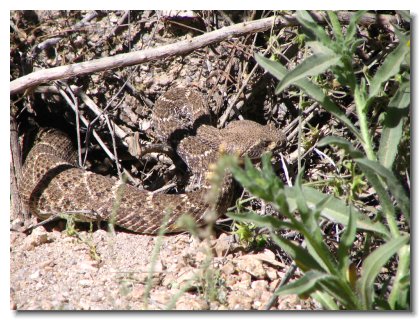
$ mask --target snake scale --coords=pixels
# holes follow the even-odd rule
[[[211,203],[207,200],[206,195],[210,186],[207,176],[210,164],[215,163],[220,155],[221,148],[227,153],[236,154],[241,157],[247,155],[251,158],[258,158],[263,153],[277,148],[286,140],[283,132],[272,125],[261,125],[250,120],[234,121],[221,130],[210,125],[210,113],[206,101],[198,91],[189,88],[173,87],[158,98],[153,109],[152,119],[155,135],[164,143],[171,145],[193,174],[201,183],[202,187],[190,192],[179,194],[154,193],[115,181],[114,179],[91,172],[77,166],[76,161],[76,152],[69,137],[61,131],[49,128],[40,130],[25,160],[18,185],[23,202],[27,210],[42,220],[63,213],[74,213],[78,220],[88,221],[109,220],[113,218],[116,225],[137,233],[156,234],[161,226],[166,213],[170,212],[167,224],[167,231],[174,232],[179,231],[175,222],[182,214],[190,214],[198,224],[203,224],[207,213],[212,209],[217,215],[224,214],[233,201],[233,181],[231,175],[225,174],[222,184],[215,200]]]

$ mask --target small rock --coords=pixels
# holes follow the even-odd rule
[[[262,306],[262,305],[261,301],[257,300],[254,300],[253,305],[252,303],[252,307],[253,309],[257,309],[257,310],[261,308]]]
[[[252,298],[240,292],[236,291],[232,291],[228,296],[227,301],[228,299],[228,304],[229,310],[250,310],[252,305]]]
[[[270,281],[276,281],[274,280],[278,279],[278,274],[276,270],[274,268],[270,267],[266,267],[266,272],[268,279],[272,280]]]
[[[301,309],[300,300],[296,295],[283,295],[285,296],[280,296],[278,299],[278,309],[281,310],[299,310]]]
[[[48,236],[48,232],[46,231],[44,227],[40,226],[40,227],[35,228],[29,236],[25,238],[24,242],[23,243],[23,248],[28,251],[32,250],[36,247],[48,242],[51,241]]]
[[[52,302],[48,300],[42,300],[41,303],[41,310],[51,310],[53,307]]]
[[[84,288],[92,286],[93,282],[91,280],[87,279],[81,279],[82,280],[79,280],[78,284],[82,287],[86,287]]]
[[[36,271],[32,273],[29,277],[30,279],[34,280],[40,277],[40,271],[38,268]]]
[[[261,300],[261,296],[262,296],[264,292],[267,292],[268,286],[268,282],[264,280],[256,280],[251,283],[252,293],[252,297],[254,298],[254,302],[257,301]],[[260,305],[257,307],[255,307],[257,310]]]
[[[180,288],[181,288],[187,285],[196,288],[200,286],[200,282],[199,284],[197,275],[200,271],[199,270],[186,267],[181,270],[177,279],[176,280]]]
[[[158,259],[158,261],[157,259],[153,266],[153,272],[156,273],[161,273],[166,269],[163,264],[161,260],[162,259]]]
[[[97,271],[98,266],[98,262],[96,261],[85,260],[80,262],[77,265],[81,272],[85,272],[89,271],[94,272],[92,271]]]
[[[230,261],[226,263],[221,269],[222,273],[223,273],[227,276],[233,274],[235,272],[235,268],[232,262],[230,262]]]
[[[22,229],[22,226],[24,226],[24,221],[22,219],[18,217],[19,218],[14,219],[11,223],[10,228],[11,230],[18,231]]]
[[[49,259],[49,260],[44,261],[39,264],[39,268],[44,268],[44,269],[48,270],[48,267],[52,267],[56,264],[54,260],[53,259]]]
[[[138,284],[134,286],[130,294],[131,299],[136,300],[142,300],[144,295],[145,290],[145,286],[142,284]]]
[[[258,291],[262,292],[263,291],[267,291],[268,286],[268,282],[265,280],[256,280],[251,283],[251,288]]]
[[[11,247],[13,247],[15,243],[19,243],[19,241],[23,236],[24,238],[25,234],[18,232],[11,232],[10,235],[10,241]]]
[[[209,309],[211,310],[227,310],[226,306],[224,309],[223,309],[223,305],[219,304],[221,303],[217,301],[212,301],[211,300]]]
[[[80,310],[90,310],[91,306],[91,301],[89,301],[89,300],[85,298],[81,298],[79,302],[79,306]]]
[[[161,86],[164,87],[166,86],[173,81],[173,78],[168,75],[164,73],[163,73],[156,76],[155,77],[156,84]]]
[[[208,310],[209,308],[207,302],[203,299],[189,295],[182,295],[176,302],[176,310]]]
[[[282,279],[278,278],[274,280],[270,283],[269,290],[270,292],[274,292],[277,288],[281,280]]]
[[[156,304],[160,304],[162,307],[167,305],[170,302],[173,295],[172,295],[167,291],[159,290],[155,290],[157,291],[152,291],[150,297],[149,301],[151,301],[154,306],[155,302]]]
[[[262,262],[255,257],[255,255],[245,255],[235,259],[236,265],[237,263],[237,268],[239,271],[243,271],[248,273],[257,279],[264,279],[266,275],[265,268],[264,270]]]
[[[232,274],[227,277],[226,277],[225,281],[225,285],[229,288],[231,288],[235,283],[239,281],[239,276],[235,274]]]
[[[265,261],[275,261],[275,253],[268,249],[263,249],[265,250],[261,253],[257,254],[257,256],[261,259]]]
[[[279,268],[285,268],[286,266],[281,262],[275,259],[275,255],[271,250],[265,249],[263,252],[258,254],[254,255],[256,259],[260,260],[266,264],[264,265],[268,264],[274,267]]]
[[[170,288],[179,287],[175,282],[175,278],[173,274],[174,273],[169,273],[165,275],[162,281],[162,285],[165,287]]]
[[[231,249],[231,245],[233,242],[233,237],[226,234],[222,233],[219,238],[215,241],[212,241],[213,249],[217,257],[222,257],[226,255],[229,251]]]
[[[261,296],[260,299],[262,303],[263,306],[265,306],[269,301],[273,295],[274,294],[268,291],[264,291]]]
[[[90,296],[91,301],[94,302],[99,302],[103,300],[104,300],[104,293],[102,291],[98,291],[96,290],[95,292],[94,290]]]
[[[11,300],[10,303],[10,310],[17,310],[17,306],[15,302],[16,301]]]
[[[38,281],[35,285],[34,289],[36,290],[34,291],[38,291],[40,290],[44,287],[43,283],[39,282]]]
[[[237,282],[232,284],[231,288],[233,289],[231,290],[242,290],[242,291],[251,289],[250,288],[251,282],[251,275],[245,272],[241,273],[240,273],[237,279],[239,280]]]

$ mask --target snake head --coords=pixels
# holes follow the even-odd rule
[[[274,152],[278,150],[280,147],[282,145],[277,142],[279,141],[274,141],[270,139],[265,139],[263,138],[256,141],[251,145],[249,147],[245,152],[244,155],[246,155],[251,159],[257,159],[261,158],[262,155],[267,152]]]
[[[232,122],[225,128],[221,130],[225,131],[221,134],[224,138],[229,153],[237,154],[240,157],[247,156],[252,159],[259,159],[265,152],[275,152],[281,148],[286,139],[284,133],[273,125],[272,124],[266,125],[262,125],[253,121],[245,120]]]

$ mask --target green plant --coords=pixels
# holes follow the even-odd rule
[[[93,223],[89,221],[89,230],[86,237],[82,235],[76,227],[76,222],[79,221],[76,214],[67,214],[63,213],[58,216],[66,220],[66,226],[65,231],[67,236],[74,237],[80,241],[88,246],[89,250],[89,254],[92,260],[101,261],[101,257],[97,250],[96,245],[93,240]]]
[[[269,228],[271,238],[289,254],[304,273],[302,278],[277,290],[277,294],[293,293],[312,296],[328,309],[350,309],[357,310],[380,309],[409,309],[410,279],[410,209],[409,198],[400,182],[392,170],[403,133],[403,127],[410,101],[409,35],[394,27],[399,43],[385,58],[372,77],[366,69],[361,75],[357,72],[354,61],[355,50],[364,42],[356,37],[357,23],[364,12],[358,12],[353,15],[344,34],[335,12],[327,12],[333,37],[314,21],[308,12],[300,11],[296,16],[309,40],[307,44],[314,53],[291,71],[275,61],[257,54],[255,58],[260,65],[280,81],[276,89],[277,94],[291,85],[298,87],[348,128],[355,138],[354,143],[337,136],[324,137],[317,146],[337,146],[343,149],[353,164],[351,168],[354,190],[343,200],[334,198],[315,189],[303,185],[303,170],[299,171],[294,187],[286,187],[274,174],[267,156],[263,160],[263,167],[261,171],[254,168],[249,160],[245,162],[245,169],[241,169],[232,159],[229,164],[235,178],[252,194],[272,204],[285,219],[281,220],[274,217],[259,216],[253,213],[231,214],[236,220],[250,222],[258,226]],[[348,90],[356,105],[358,128],[323,90],[306,77],[320,74],[330,70],[339,83]],[[349,203],[354,198],[352,192],[363,184],[363,174],[376,192],[380,206],[371,220]],[[321,217],[340,224],[344,227],[337,252],[332,252],[327,246],[319,224]],[[364,260],[358,278],[349,255],[358,231],[364,233],[367,248],[371,250]],[[375,291],[375,281],[382,268],[396,253],[398,266],[392,282],[391,290]],[[383,116],[382,130],[377,149],[375,146],[369,119],[372,108],[377,101],[381,101]],[[304,237],[306,249],[280,236],[278,230],[296,230]],[[392,82],[395,88],[392,92],[384,90],[384,84]],[[374,248],[373,239],[382,244]],[[354,145],[362,145],[362,150],[357,149]]]
[[[236,234],[238,238],[241,243],[248,247],[253,246],[259,248],[264,247],[267,241],[265,234],[259,234],[256,229],[258,228],[252,223],[241,223],[239,222],[234,224],[232,234]]]

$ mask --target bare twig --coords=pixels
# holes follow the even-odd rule
[[[59,35],[51,38],[49,38],[40,43],[33,46],[31,50],[33,57],[34,58],[39,52],[55,45],[64,38],[64,35]],[[85,17],[74,25],[69,31],[73,32],[78,30],[84,27],[87,23],[98,15],[98,11],[90,11]]]
[[[98,11],[96,10],[92,10],[87,13],[83,19],[78,22],[73,26],[73,30],[75,31],[87,25],[87,23],[96,17],[97,17],[98,13]]]
[[[213,43],[219,42],[228,38],[254,32],[266,30],[271,27],[271,24],[275,22],[275,18],[267,18],[246,23],[242,23],[211,32],[205,34],[191,39],[187,39],[176,43],[140,51],[121,54],[111,57],[107,57],[75,64],[37,71],[17,79],[10,83],[10,90],[11,94],[19,93],[29,88],[51,80],[64,79],[91,73],[96,72],[143,63],[148,61],[162,59],[169,56],[184,54]]]
[[[295,136],[298,134],[299,130],[299,126],[295,128],[291,133],[287,135],[287,141],[291,141],[294,137]],[[302,129],[314,116],[314,113],[312,112],[310,113],[309,113],[307,117],[302,121],[301,125]]]
[[[120,181],[122,181],[122,177],[120,167],[117,150],[116,146],[115,135],[115,131],[112,124],[111,123],[107,114],[105,114],[105,118],[110,132],[113,145],[114,156],[118,174]]]
[[[234,25],[234,23],[232,19],[222,10],[220,10],[218,11],[221,16],[222,16],[224,20],[228,22],[230,25]]]
[[[152,190],[152,194],[162,193],[167,190],[171,188],[176,187],[176,183],[171,183],[169,184],[164,186],[160,188],[153,191]]]
[[[98,116],[103,117],[103,112],[89,96],[80,88],[76,86],[72,85],[70,87],[76,95],[80,97],[87,107],[88,107]],[[117,137],[120,138],[123,144],[128,147],[127,141],[125,141],[128,135],[123,129],[117,125],[118,124],[113,123],[114,130]],[[60,94],[56,88],[52,86],[39,86],[34,92],[45,93]]]
[[[239,109],[236,104],[248,83],[251,78],[259,66],[260,65],[256,64],[248,75],[246,79],[244,81],[241,87],[236,94],[235,98],[233,99],[232,103],[230,103],[226,110],[220,119],[220,121],[218,125],[219,128],[222,128],[227,120],[232,110],[239,114]],[[263,55],[264,55],[271,49],[272,45],[270,42],[270,45],[264,50]]]
[[[100,109],[96,104],[84,91],[79,88],[76,92],[87,106],[98,116],[103,117],[103,110]],[[124,140],[127,138],[128,134],[122,129],[117,124],[113,123],[114,131],[115,129],[115,134],[121,139],[122,143],[126,146],[128,146],[127,142]]]
[[[111,160],[116,161],[116,159],[114,155],[109,149],[94,129],[92,129],[92,133],[94,137],[102,148],[106,153]],[[65,93],[65,92],[60,89],[59,90],[60,93],[64,93],[63,96],[66,101],[74,111],[76,107],[73,103]],[[126,169],[123,169],[123,171],[127,176],[129,180],[135,184],[137,184],[137,182]],[[89,122],[83,115],[79,114],[80,120],[83,120],[82,121],[86,127],[89,127]],[[118,163],[117,161],[117,165],[118,167]]]
[[[286,180],[289,187],[292,187],[293,186],[291,181],[289,175],[286,163],[285,162],[284,158],[282,154],[280,154],[283,170],[285,174]]]
[[[97,42],[95,46],[98,47],[99,47],[110,38],[114,36],[122,27],[122,26],[125,22],[129,16],[130,10],[126,10],[120,19],[118,20],[116,25],[108,34],[104,35],[104,37]]]
[[[97,115],[97,117],[93,120],[92,121],[90,125],[92,126],[98,119],[103,118],[105,111],[110,107],[112,103],[116,98],[122,91],[126,86],[129,81],[130,81],[134,74],[135,73],[131,73],[128,77],[127,79],[115,95],[113,95],[111,99],[108,102],[104,109],[102,110],[98,107],[97,107],[95,103],[90,99],[92,103],[89,103],[88,107],[95,105],[95,107],[91,110],[94,111]],[[84,97],[87,97],[87,95],[83,93]],[[82,92],[80,89],[79,92]],[[117,129],[120,130],[120,128]],[[121,139],[123,138],[121,137],[120,137]]]
[[[43,50],[47,49],[55,45],[63,39],[63,38],[64,37],[61,36],[57,37],[49,38],[38,44],[32,47],[31,52],[33,56],[33,58],[40,52]]]
[[[308,114],[312,113],[317,106],[319,106],[320,105],[316,102],[315,101],[312,105],[306,108],[302,111],[302,116],[308,115]],[[299,120],[297,116],[295,119],[290,122],[284,130],[286,133],[290,131],[294,125],[298,123]],[[289,137],[288,135],[288,139],[291,139],[295,134],[296,133],[292,133]]]
[[[19,193],[18,179],[21,174],[22,166],[22,157],[18,141],[18,135],[17,124],[13,116],[11,116],[10,121],[10,143],[11,161],[10,166],[11,188],[11,221],[19,218],[24,222],[26,222],[28,217],[28,212],[25,212]]]
[[[72,97],[72,101],[64,90],[60,88],[59,84],[57,84],[57,88],[59,92],[61,95],[72,108],[75,113],[76,125],[77,144],[78,148],[78,162],[79,166],[83,167],[81,149],[80,125],[80,120],[78,108],[79,110],[79,108],[77,100],[71,90],[67,87],[67,90]]]
[[[129,148],[130,140],[129,142],[130,137],[128,133],[127,133],[111,120],[109,118],[109,121],[112,125],[115,135],[119,138],[123,145],[127,147],[129,152],[133,157],[137,158],[142,157],[148,154],[157,159],[156,153],[161,153],[167,155],[171,159],[175,158],[173,149],[169,146],[165,144],[152,144],[141,146],[140,154],[134,153]],[[89,107],[97,116],[104,117],[103,110],[101,110],[91,98],[82,90],[79,87],[72,85],[71,88],[74,93],[80,97],[87,107]],[[59,90],[55,87],[51,86],[40,86],[34,92],[45,93],[60,94]],[[158,160],[165,163],[171,163],[170,159],[167,158],[163,159]],[[115,160],[112,157],[111,160]]]
[[[76,129],[77,140],[78,146],[78,157],[79,165],[82,166],[82,161],[81,146],[80,127],[79,107],[79,104],[77,98],[74,94],[70,87],[66,83],[66,90],[70,95],[71,96],[75,106]]]
[[[237,24],[204,34],[191,39],[187,39],[176,43],[140,51],[127,53],[84,62],[37,71],[17,79],[10,82],[10,93],[15,94],[23,92],[27,89],[45,82],[61,79],[65,79],[86,74],[117,68],[125,67],[142,63],[154,60],[162,59],[171,56],[185,54],[199,48],[231,38],[246,34],[264,31],[270,28],[274,25],[278,27],[297,25],[298,23],[295,15],[286,15],[256,20]],[[396,18],[388,15],[379,15],[365,14],[361,19],[361,24],[371,24],[379,21],[385,23],[396,22]],[[348,12],[338,12],[338,18],[343,22],[347,22],[354,13]],[[314,19],[321,23],[325,22],[324,16],[318,13],[313,13]]]

